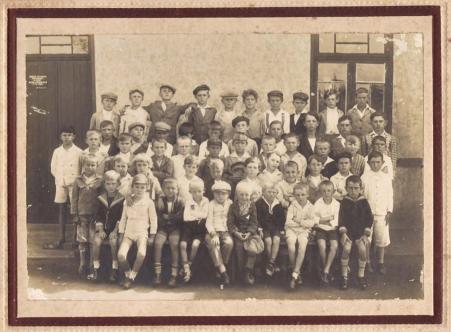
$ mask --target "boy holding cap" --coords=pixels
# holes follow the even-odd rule
[[[270,109],[265,112],[264,115],[265,120],[264,124],[265,132],[268,133],[269,129],[271,123],[276,120],[281,121],[284,134],[290,132],[290,120],[289,115],[286,111],[281,109],[281,105],[283,101],[283,93],[277,90],[273,90],[267,94],[268,100],[269,105],[270,103]]]
[[[90,123],[89,129],[93,129],[100,130],[100,124],[105,120],[109,120],[113,122],[114,128],[114,136],[118,136],[119,123],[120,119],[119,115],[113,110],[116,104],[118,98],[116,94],[109,92],[111,93],[105,93],[101,95],[102,110],[94,113],[91,118]]]
[[[305,117],[309,110],[306,107],[308,103],[309,96],[303,92],[297,92],[293,94],[293,105],[295,109],[295,113],[290,115],[290,132],[294,132],[298,135],[301,135],[305,133],[304,121]]]
[[[352,129],[353,133],[360,136],[364,136],[368,134],[372,131],[371,120],[370,118],[371,114],[375,113],[376,111],[368,105],[368,97],[369,91],[365,88],[361,87],[356,90],[356,98],[357,104],[347,111],[347,115],[351,117]]]
[[[232,91],[225,91],[221,96],[221,101],[225,108],[216,113],[215,120],[220,122],[223,128],[223,140],[226,144],[231,140],[234,132],[234,126],[232,125],[233,119],[237,117],[241,113],[235,108],[237,101],[238,94]]]

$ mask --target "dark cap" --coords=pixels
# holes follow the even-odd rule
[[[176,92],[176,88],[168,84],[164,84],[160,86],[160,90],[164,88],[168,88],[169,89],[174,93]]]
[[[304,102],[308,102],[309,97],[306,93],[302,92],[295,92],[293,95],[293,101],[298,99],[299,100],[303,100]]]
[[[269,92],[268,91],[267,97],[270,98],[272,96],[279,97],[283,99],[283,93],[281,91],[277,90],[273,90]]]
[[[238,116],[236,117],[232,120],[232,126],[234,127],[240,122],[245,121],[249,127],[250,120],[245,116]]]
[[[193,95],[196,96],[199,91],[205,90],[210,91],[210,87],[208,85],[204,84],[197,86],[193,91]]]
[[[129,132],[130,131],[134,128],[138,126],[140,126],[144,129],[145,129],[145,125],[143,123],[139,122],[135,122],[131,123],[128,127]]]

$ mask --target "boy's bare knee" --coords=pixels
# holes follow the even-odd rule
[[[187,249],[187,242],[183,241],[181,242],[180,243],[180,249],[185,250]]]
[[[200,245],[200,241],[198,239],[194,239],[192,243],[192,248],[198,248]]]

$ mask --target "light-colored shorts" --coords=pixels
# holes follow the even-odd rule
[[[73,185],[56,185],[55,190],[55,197],[54,202],[57,203],[66,203],[69,198],[69,202],[72,202],[72,195]]]
[[[310,232],[303,229],[299,230],[295,230],[288,228],[285,232],[288,246],[296,245],[296,242],[298,242],[300,247],[306,247],[309,241],[309,236]]]
[[[81,215],[83,216],[79,216],[79,224],[77,224],[77,228],[76,230],[77,234],[76,238],[78,243],[94,243],[95,235],[95,225],[93,221],[93,216],[87,215]]]
[[[387,216],[374,215],[374,220],[372,228],[372,239],[373,239],[376,246],[377,247],[385,247],[389,245],[390,243],[389,229],[389,225],[387,223],[386,225],[385,217]]]
[[[139,234],[125,233],[124,236],[124,238],[128,238],[130,241],[135,242],[140,242],[137,240],[146,241],[147,241],[148,235],[146,234]]]

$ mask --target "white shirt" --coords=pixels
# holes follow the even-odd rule
[[[208,213],[207,215],[206,226],[208,233],[216,232],[221,231],[221,232],[228,231],[227,222],[228,215],[229,209],[232,204],[232,200],[228,199],[223,203],[225,204],[220,204],[213,199],[209,204]]]
[[[340,134],[340,135],[336,137],[340,142],[341,143],[343,147],[345,147],[345,143],[346,139]]]
[[[108,154],[109,148],[110,150],[111,143],[106,145],[102,143],[101,142],[99,150],[104,153],[107,154]]]
[[[308,138],[308,140],[312,150],[314,151],[316,142],[316,138]]]
[[[334,109],[327,108],[326,111],[326,119],[327,117],[326,126],[326,134],[339,134],[337,126],[339,117],[338,108],[334,108]]]
[[[80,166],[79,161],[82,150],[74,144],[68,149],[65,149],[62,145],[55,149],[52,156],[50,168],[51,168],[51,173],[55,178],[55,184],[58,185],[65,186],[72,185],[76,178],[80,173]]]
[[[103,118],[103,120],[107,120],[112,121],[113,115],[112,117],[113,111],[110,111],[102,110]]]
[[[330,221],[330,225],[319,224],[318,227],[326,231],[333,230],[338,227],[338,220],[340,205],[338,201],[333,198],[330,204],[325,203],[322,197],[315,202],[314,206],[314,210],[315,216],[319,219],[331,216],[334,218]]]
[[[171,157],[171,159],[174,164],[174,178],[178,179],[179,178],[184,176],[185,174],[184,165],[184,161],[186,157],[187,156],[185,156],[178,154]]]
[[[209,154],[209,152],[207,148],[207,141],[205,141],[201,143],[199,149],[199,153],[198,155],[200,160],[205,159]],[[224,142],[222,142],[222,146],[219,155],[220,158],[226,158],[228,155],[229,157],[229,150],[228,145]]]
[[[147,236],[149,227],[150,227],[150,234],[156,234],[158,225],[156,212],[154,202],[146,195],[138,201],[134,202],[132,206],[124,205],[121,219],[119,223],[119,233],[124,233],[124,235],[133,238],[140,236]]]
[[[282,127],[285,134],[289,133],[290,131],[290,122],[289,113],[284,110],[280,109],[277,113],[278,114],[275,114],[270,110],[265,111],[263,115],[264,118],[265,132],[268,132],[271,122],[277,120],[282,122]]]
[[[262,196],[262,188],[258,179],[259,178],[252,179],[246,178],[239,182],[242,182],[248,184],[252,190],[251,199],[254,203],[255,202]]]
[[[350,173],[346,176],[342,175],[338,172],[330,178],[330,180],[334,185],[335,189],[334,198],[340,200],[347,194],[346,187],[346,180],[350,175],[351,177],[352,173]]]
[[[192,197],[189,191],[189,186],[192,180],[196,179],[197,180],[201,180],[198,176],[194,175],[191,179],[188,179],[184,174],[184,176],[177,178],[177,182],[179,191],[179,198],[184,202],[186,202],[193,198]]]
[[[318,222],[318,218],[316,216],[314,212],[314,207],[308,200],[304,208],[299,204],[297,200],[294,200],[288,208],[285,226],[285,230],[291,229],[298,230],[304,230],[309,232],[314,225]]]
[[[388,174],[381,171],[375,172],[370,169],[368,169],[361,177],[364,187],[364,194],[368,201],[372,211],[373,215],[384,216],[389,212],[393,212],[393,191],[392,180]]]
[[[394,179],[394,175],[392,159],[387,155],[385,154],[383,154],[383,159],[384,159],[381,167],[381,171],[389,175],[390,179],[392,180]],[[363,174],[365,174],[366,171],[371,169],[369,165],[368,164],[368,156],[365,156],[365,166]]]
[[[120,183],[118,189],[119,193],[123,195],[125,198],[130,192],[131,182],[133,178],[128,172],[124,177],[120,178]]]
[[[120,156],[129,164],[131,162],[132,158],[132,153],[129,151],[128,153],[124,153],[120,152],[115,156]]]
[[[129,106],[125,111],[124,115],[121,116],[119,133],[129,133],[128,126],[133,123],[136,122],[142,123],[147,129],[147,123],[149,115],[148,115],[147,111],[142,108],[143,107],[138,107],[137,109],[133,109]]]
[[[184,210],[183,219],[186,222],[193,221],[197,221],[202,219],[206,219],[208,214],[209,200],[205,197],[203,197],[200,203],[195,202],[191,197],[188,201],[186,201]]]
[[[208,104],[204,106],[200,106],[199,103],[197,106],[199,109],[203,117],[205,116],[206,110],[207,108],[211,108],[210,107]]]
[[[285,155],[287,151],[286,146],[285,148],[284,141],[282,140],[278,142],[277,141],[274,151],[275,152],[280,156]]]

